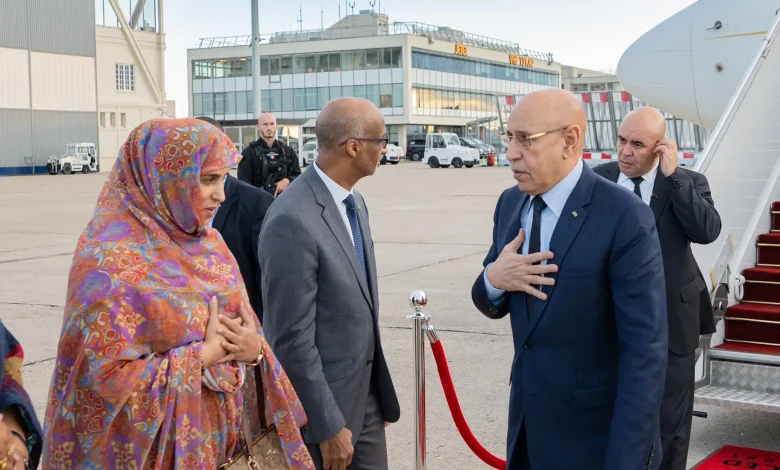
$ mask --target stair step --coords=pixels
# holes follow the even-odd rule
[[[780,267],[780,233],[766,233],[758,236],[757,241],[757,266],[762,267]],[[780,214],[773,214],[772,219],[772,223],[773,229],[780,228]]]
[[[753,362],[775,361],[780,366],[780,346],[766,346],[732,342],[726,341],[720,345],[710,349],[710,353],[713,357],[745,361],[752,361],[749,357],[753,357]]]
[[[727,342],[709,350],[710,384],[695,391],[695,404],[720,406],[758,411],[780,413],[780,347],[773,347]]]
[[[742,302],[753,302],[774,303],[780,306],[780,268],[770,267],[756,267],[743,270],[742,274],[746,280]]]
[[[765,233],[760,235],[759,235],[757,240],[759,243],[776,244],[780,244],[780,233]]]
[[[710,363],[711,371],[711,380],[710,385],[721,388],[778,395],[780,399],[780,366],[754,363],[747,363],[728,360],[712,359]]]
[[[774,322],[780,322],[780,305],[769,305],[745,302],[733,305],[728,308],[725,317],[728,318],[741,318]]]
[[[780,395],[757,392],[752,392],[709,385],[701,388],[695,392],[695,404],[708,405],[736,408],[766,412],[780,413]]]
[[[780,267],[755,267],[753,268],[748,268],[742,271],[742,275],[748,280],[770,282],[777,282],[780,286]]]
[[[780,200],[772,204],[770,217],[771,219],[771,232],[780,232]]]
[[[780,346],[780,306],[745,302],[729,307],[724,318],[726,322],[726,329],[725,336],[728,341],[743,342],[772,346]]]

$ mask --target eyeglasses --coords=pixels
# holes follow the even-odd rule
[[[340,143],[338,147],[345,145],[350,140],[356,140],[361,141],[372,142],[381,144],[382,148],[386,148],[389,142],[389,137],[386,133],[383,138],[379,139],[365,138],[350,138]]]
[[[569,126],[565,126],[560,128],[530,135],[526,135],[522,133],[516,135],[504,132],[504,133],[499,134],[499,138],[504,145],[508,146],[512,143],[515,143],[523,147],[527,148],[531,146],[533,140],[537,139],[546,135],[561,131],[569,128]]]

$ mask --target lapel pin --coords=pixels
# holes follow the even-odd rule
[[[577,215],[579,214],[575,211],[572,211],[572,215],[575,217],[579,216]]]

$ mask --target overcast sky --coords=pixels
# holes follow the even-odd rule
[[[639,36],[673,14],[692,4],[694,0],[555,0],[522,1],[502,0],[467,1],[463,0],[381,0],[381,10],[389,16],[391,21],[428,23],[518,43],[523,48],[553,53],[555,61],[565,64],[600,70],[614,70],[623,51]],[[177,101],[177,117],[187,116],[187,49],[197,47],[200,37],[251,35],[250,0],[165,0],[165,30],[167,34],[166,81],[168,98]],[[338,20],[340,5],[342,17],[346,8],[344,0],[260,0],[260,34],[300,29],[318,29],[321,25],[321,11],[326,28]],[[372,8],[368,0],[346,0],[355,4],[354,11]],[[297,22],[301,6],[303,10],[302,25]],[[380,0],[376,0],[375,11],[380,8]]]

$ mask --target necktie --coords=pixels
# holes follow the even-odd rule
[[[351,229],[352,234],[354,241],[354,245],[358,260],[366,280],[368,282],[363,243],[356,210],[356,204],[353,195],[351,194],[344,200],[347,210],[347,214]]]
[[[547,206],[544,200],[539,196],[535,196],[532,201],[533,209],[533,217],[528,254],[531,254],[539,252],[541,248],[541,216],[542,212]],[[535,297],[529,294],[526,294],[526,307],[529,318],[533,311]],[[533,264],[540,264],[537,262]]]
[[[634,184],[634,193],[641,199],[642,199],[642,195],[640,187],[641,183],[645,180],[642,176],[638,177],[631,178],[631,180]]]

